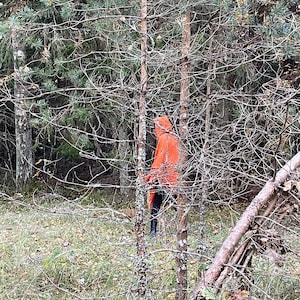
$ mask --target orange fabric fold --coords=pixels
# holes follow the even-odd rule
[[[178,175],[179,147],[179,143],[178,139],[173,130],[173,126],[167,116],[158,117],[155,121],[155,134],[157,138],[157,143],[154,155],[154,157],[149,174],[145,177],[145,181],[149,183],[150,185],[155,184],[161,185],[167,188],[172,188],[177,186],[178,182]],[[155,195],[155,190],[151,189],[148,196],[148,208],[151,209],[152,207]]]

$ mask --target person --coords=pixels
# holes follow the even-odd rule
[[[145,180],[151,187],[148,202],[148,206],[151,211],[151,226],[150,235],[156,235],[157,229],[157,216],[165,196],[165,192],[169,192],[172,195],[176,195],[176,188],[178,184],[178,173],[179,149],[179,142],[177,137],[174,132],[172,124],[167,116],[162,116],[154,119],[155,131],[155,135],[157,139],[157,143],[150,171],[145,178]],[[157,187],[162,187],[162,190],[161,190]]]

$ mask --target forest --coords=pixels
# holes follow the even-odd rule
[[[0,203],[1,207],[0,250],[0,299],[159,299],[193,300],[300,299],[300,109],[300,3],[296,0],[203,0],[197,1],[151,0],[0,0]],[[149,237],[149,211],[147,207],[150,186],[143,180],[151,167],[156,144],[153,120],[159,116],[168,116],[180,145],[179,173],[180,183],[175,204],[165,201],[159,215],[159,228],[157,237]]]

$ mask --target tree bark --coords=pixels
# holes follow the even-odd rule
[[[180,104],[180,139],[181,143],[180,148],[180,187],[184,189],[184,170],[186,162],[186,153],[183,142],[188,133],[188,126],[187,122],[188,116],[188,107],[190,95],[189,88],[190,83],[189,78],[189,58],[191,34],[190,21],[190,13],[185,13],[182,17],[183,30],[182,35],[182,54],[181,77]],[[175,299],[182,300],[187,299],[187,219],[188,211],[187,198],[185,193],[180,192],[177,201],[177,253],[176,257],[177,271],[177,283]]]
[[[137,142],[137,175],[136,198],[136,222],[137,248],[138,261],[137,265],[138,279],[138,294],[140,298],[144,298],[146,295],[147,282],[146,277],[145,242],[145,223],[144,219],[145,211],[145,194],[144,183],[145,161],[146,156],[145,153],[146,131],[146,103],[147,81],[147,59],[146,61],[147,50],[147,0],[142,0],[141,5],[141,75],[140,98],[139,100],[138,123],[139,124]]]
[[[30,181],[32,177],[33,166],[32,157],[32,134],[30,122],[30,106],[25,97],[26,90],[24,84],[23,76],[26,71],[25,60],[25,54],[23,50],[22,41],[19,30],[18,28],[13,27],[11,33],[12,45],[13,49],[14,65],[15,78],[14,83],[14,96],[15,118],[15,129],[16,151],[16,189],[18,192],[22,192]]]
[[[209,142],[211,123],[211,99],[212,72],[213,66],[211,60],[208,64],[207,77],[207,82],[206,86],[207,88],[206,95],[207,99],[206,102],[205,121],[204,140],[202,149],[203,167],[203,172],[201,178],[201,186],[202,198],[199,204],[199,216],[200,220],[199,225],[199,242],[198,247],[199,261],[200,267],[198,273],[198,277],[201,278],[201,266],[204,262],[203,259],[206,249],[205,233],[206,229],[206,215],[208,196],[209,172],[209,156],[208,152],[209,148]],[[209,57],[211,57],[212,45],[212,39],[210,39],[209,46]]]
[[[128,154],[131,153],[128,139],[128,135],[126,119],[126,114],[122,112],[120,112],[120,125],[117,131],[118,133],[118,141],[119,139],[118,148],[118,153],[120,160],[119,181],[120,179],[120,193],[128,198],[129,194],[129,187],[130,183],[129,178],[129,165],[128,158],[129,160]]]
[[[278,171],[274,180],[272,179],[268,180],[262,189],[252,201],[225,240],[215,256],[213,262],[205,273],[203,277],[198,283],[194,291],[190,300],[199,299],[203,290],[206,287],[213,287],[225,265],[227,264],[230,257],[241,238],[248,229],[255,216],[257,216],[261,208],[273,197],[276,192],[276,188],[284,183],[284,182],[291,173],[300,166],[300,151]]]

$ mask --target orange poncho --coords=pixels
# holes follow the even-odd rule
[[[151,184],[156,182],[159,184],[164,186],[169,189],[177,186],[178,176],[178,171],[177,171],[179,156],[179,143],[177,138],[173,131],[172,125],[167,116],[163,116],[157,118],[155,122],[155,134],[157,138],[157,144],[154,155],[154,159],[149,173],[146,177],[145,180]],[[151,208],[153,204],[155,191],[151,189],[150,193],[148,206]]]

